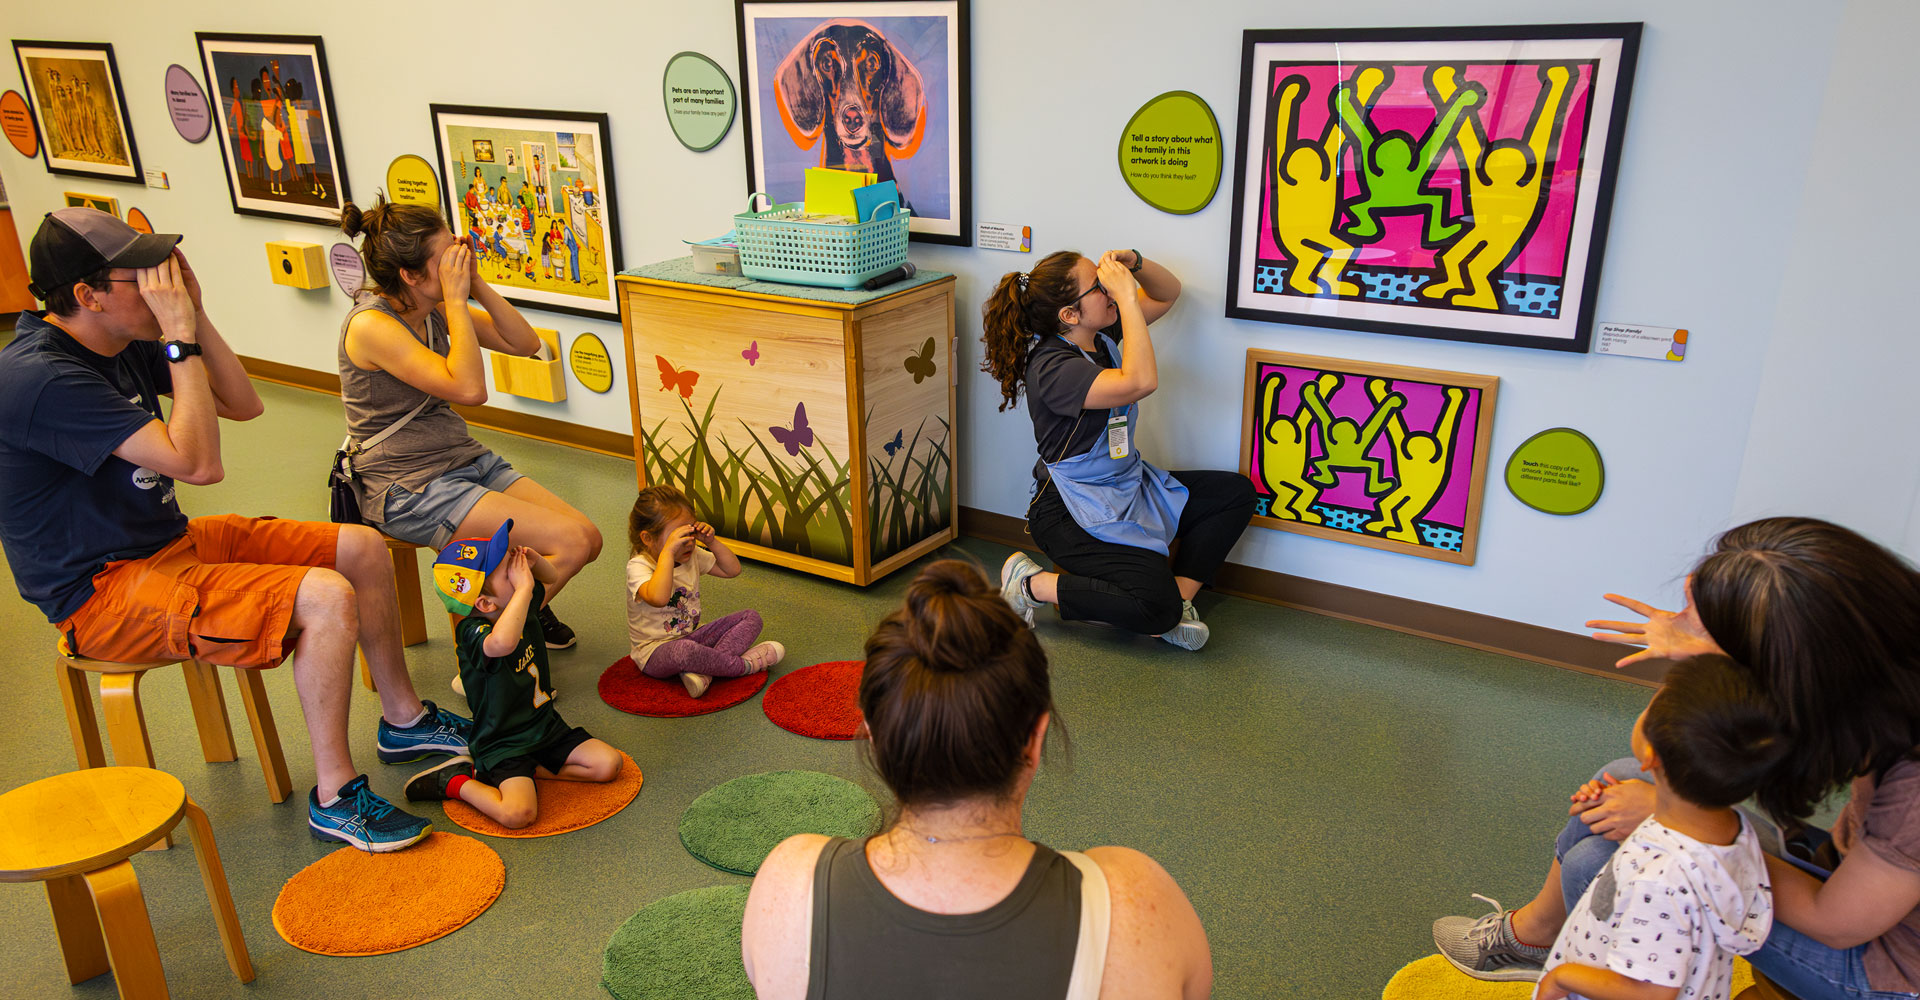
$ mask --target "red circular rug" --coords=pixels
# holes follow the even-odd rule
[[[734,678],[716,678],[702,697],[697,699],[690,697],[678,677],[662,680],[647,676],[638,669],[630,657],[622,657],[603,672],[598,681],[598,694],[608,705],[630,714],[655,717],[685,717],[713,713],[741,703],[760,691],[767,681],[767,673],[761,672]]]
[[[763,702],[763,709],[768,718],[783,729],[811,738],[841,740],[862,739],[864,726],[856,700],[865,661],[835,661],[817,664],[784,675],[769,688]]]

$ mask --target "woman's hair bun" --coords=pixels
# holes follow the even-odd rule
[[[904,636],[917,657],[928,667],[939,670],[963,671],[1003,649],[1009,633],[1023,625],[974,565],[960,560],[941,560],[924,569],[909,586],[905,605]]]

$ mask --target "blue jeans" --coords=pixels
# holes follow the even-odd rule
[[[1753,967],[1801,1000],[1912,1000],[1917,994],[1872,990],[1863,969],[1866,944],[1843,950],[1831,948],[1776,921],[1762,949],[1745,957]],[[1618,844],[1594,832],[1574,814],[1556,839],[1555,856],[1560,860],[1562,896],[1569,910],[1578,903],[1591,882],[1610,861]],[[1651,779],[1631,757],[1610,762],[1602,771],[1621,781]],[[1824,879],[1830,872],[1788,856],[1787,861]]]

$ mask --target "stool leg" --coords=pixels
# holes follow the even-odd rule
[[[419,577],[417,549],[390,547],[403,646],[412,646],[427,642],[423,595]]]
[[[285,801],[291,793],[292,788],[289,774],[261,672],[257,669],[235,668],[243,703],[246,710],[271,800],[276,803]]]
[[[360,667],[361,680],[364,687],[369,691],[377,692],[377,685],[372,675],[370,665],[363,650],[356,644],[356,650]]]
[[[85,880],[80,876],[68,876],[49,880],[45,884],[57,936],[70,983],[76,984],[109,971],[110,966],[100,924]]]
[[[192,825],[192,839],[196,856],[229,965],[241,983],[253,982],[255,975],[211,826],[204,811],[189,797],[185,805],[186,814]]]
[[[217,671],[213,665],[190,659],[182,663],[187,688],[205,760],[210,763],[235,761],[237,756],[229,718]]]
[[[153,768],[155,764],[139,697],[139,686],[145,675],[143,671],[130,673],[105,673],[100,676],[101,700],[116,766]],[[152,851],[168,850],[173,844],[172,835],[168,832],[145,849]]]
[[[65,708],[79,769],[107,766],[97,719],[92,706],[92,695],[86,673],[72,668],[65,657],[57,655],[55,664],[58,683]]]
[[[132,866],[125,860],[111,866],[83,875],[99,918],[99,923],[120,997],[124,1000],[165,1000],[168,996],[163,969],[145,902]]]

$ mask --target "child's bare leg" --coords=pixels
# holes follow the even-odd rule
[[[521,829],[533,823],[538,816],[536,790],[533,778],[524,776],[509,777],[497,789],[474,779],[462,783],[457,793],[459,798],[498,823],[510,829]]]
[[[1556,938],[1567,917],[1567,906],[1563,895],[1560,863],[1557,857],[1552,863],[1539,893],[1531,900],[1511,913],[1514,933],[1523,943],[1537,947],[1550,945]]]
[[[542,778],[588,782],[608,782],[617,776],[623,764],[621,752],[595,737],[586,741],[573,749],[564,765],[557,773],[548,771],[545,767],[537,767],[537,775]]]

